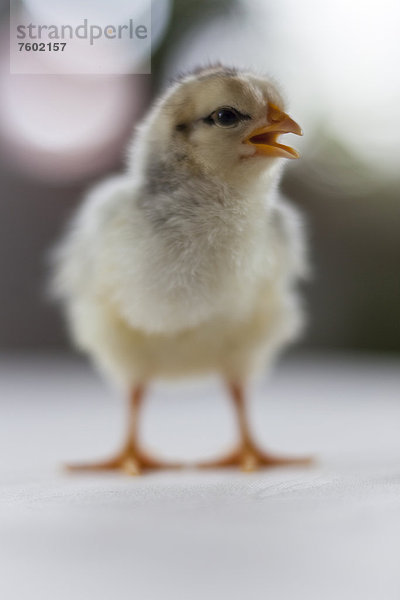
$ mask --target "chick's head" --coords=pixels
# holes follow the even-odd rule
[[[246,180],[276,166],[279,158],[298,158],[297,150],[278,142],[278,137],[285,133],[303,134],[299,125],[285,113],[283,99],[273,82],[251,73],[216,67],[199,71],[185,77],[172,86],[156,105],[141,130],[138,141],[144,161],[155,166],[161,162],[191,167],[219,177],[228,182],[234,180]]]

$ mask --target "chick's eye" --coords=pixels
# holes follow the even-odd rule
[[[216,125],[223,127],[232,127],[236,125],[240,120],[240,116],[236,110],[229,108],[220,108],[215,111],[212,115],[212,119]]]

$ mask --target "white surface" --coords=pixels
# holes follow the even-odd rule
[[[259,438],[276,451],[317,454],[319,461],[313,468],[269,470],[248,475],[233,471],[161,473],[132,479],[119,475],[66,475],[57,468],[62,461],[102,457],[118,446],[123,420],[123,403],[109,401],[113,394],[81,364],[59,359],[3,359],[0,374],[0,457],[0,597],[9,600],[101,600],[115,599],[166,600],[235,599],[308,600],[399,600],[400,594],[400,362],[367,361],[352,358],[309,359],[283,365],[269,381],[252,390],[253,424]],[[234,442],[232,422],[225,397],[212,381],[196,386],[155,386],[144,419],[145,444],[166,457],[194,458],[215,455]]]

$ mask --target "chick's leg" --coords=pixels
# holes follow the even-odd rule
[[[137,386],[132,389],[129,401],[128,430],[127,438],[120,452],[115,456],[107,460],[96,463],[69,465],[66,468],[71,471],[98,471],[121,470],[130,475],[137,475],[146,470],[166,468],[175,468],[179,466],[178,464],[165,463],[149,456],[141,449],[138,440],[138,430],[140,411],[143,402],[144,390],[144,386]]]
[[[244,392],[242,384],[230,382],[228,385],[228,389],[233,402],[238,424],[240,439],[238,448],[228,455],[218,460],[201,464],[200,467],[228,467],[238,465],[244,471],[251,471],[255,470],[259,467],[269,467],[297,465],[306,465],[312,462],[311,458],[298,457],[280,456],[261,450],[254,441],[250,430],[246,412],[245,399]]]

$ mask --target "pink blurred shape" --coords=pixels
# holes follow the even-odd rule
[[[75,180],[88,177],[113,165],[121,156],[122,150],[128,139],[146,98],[148,77],[144,76],[52,75],[9,75],[5,47],[3,47],[0,69],[0,134],[7,149],[7,158],[38,178],[56,181]]]

